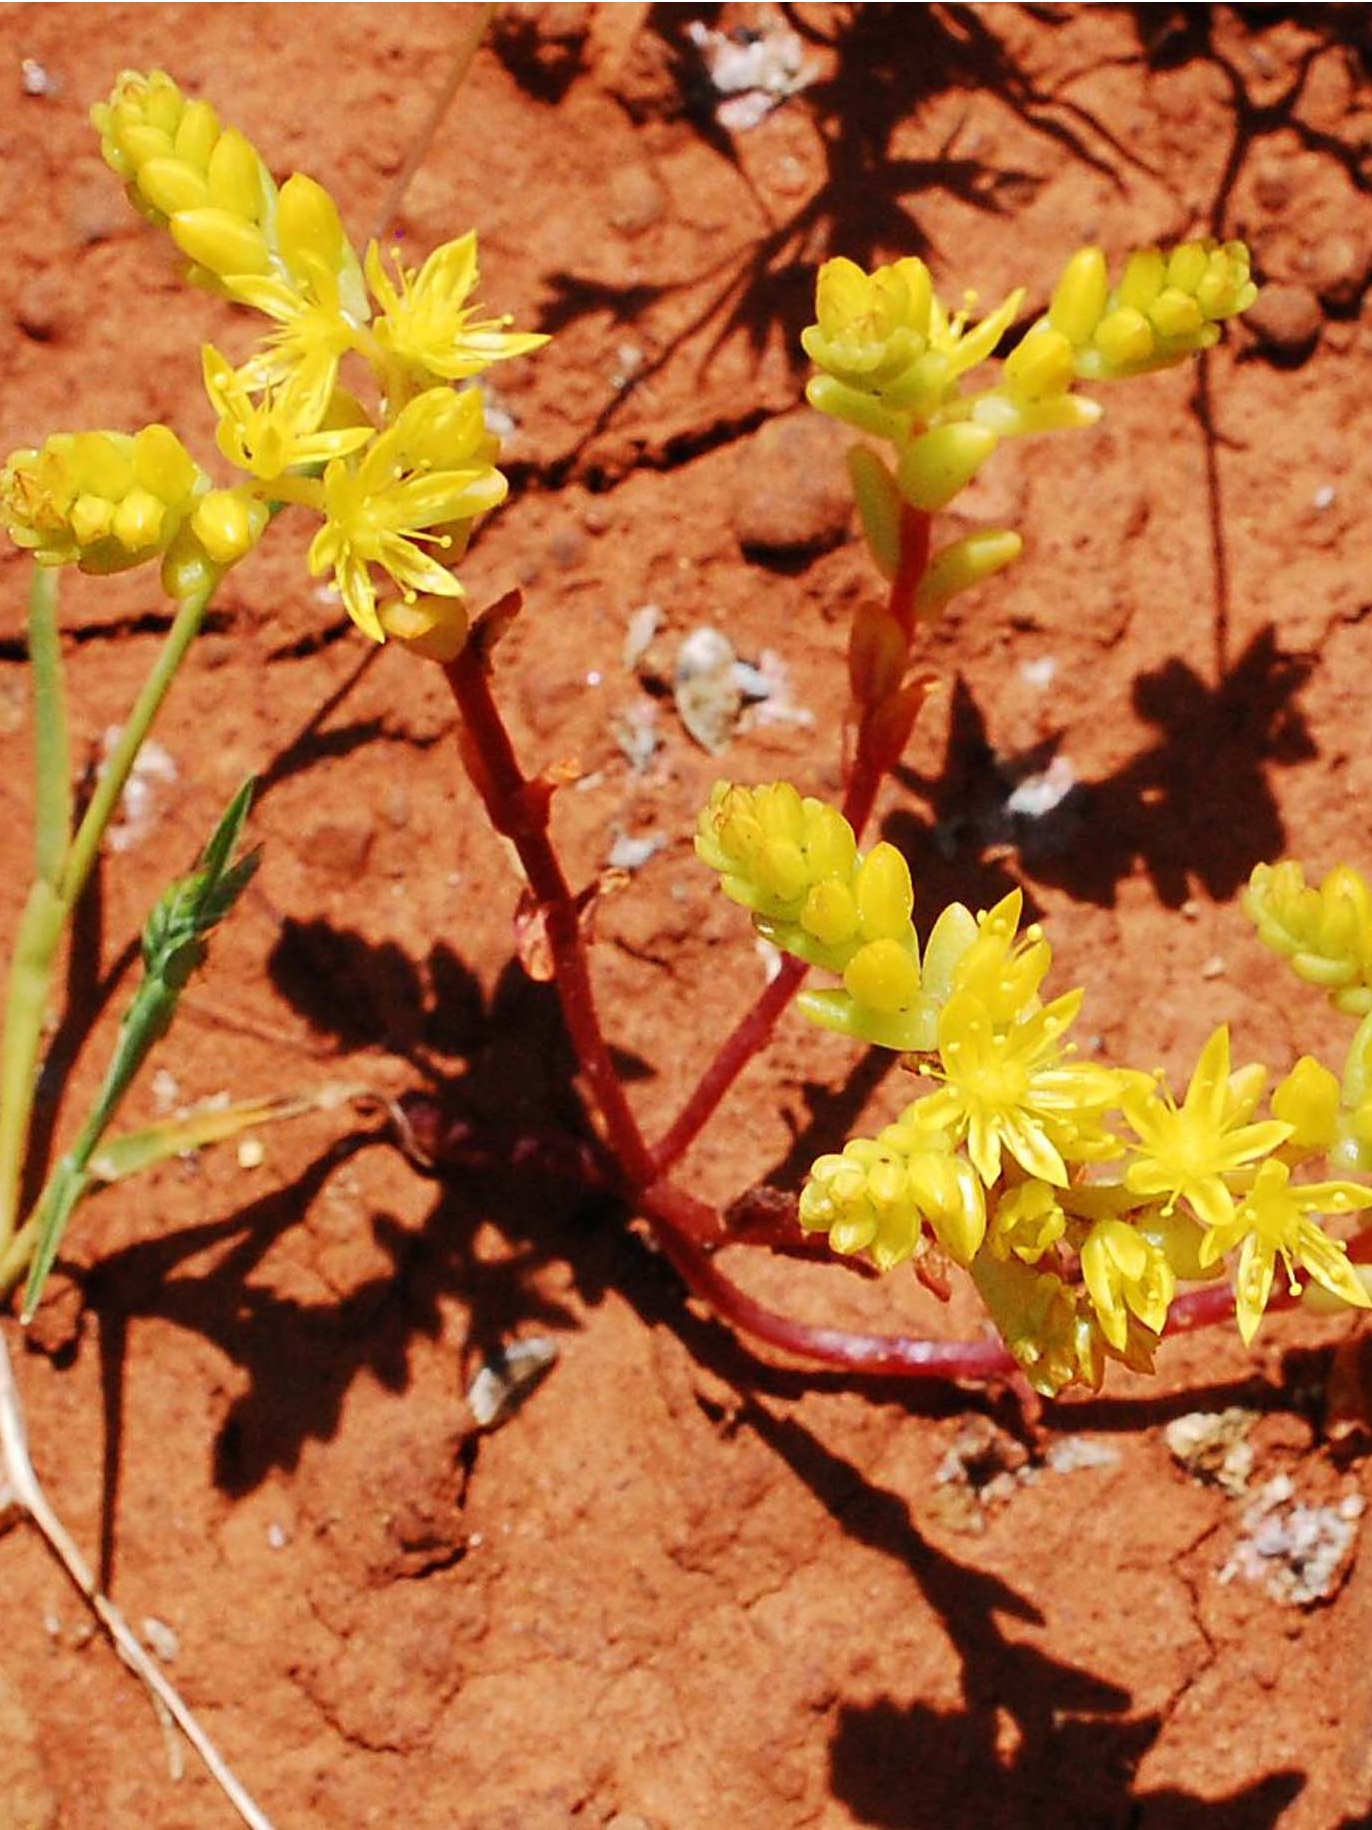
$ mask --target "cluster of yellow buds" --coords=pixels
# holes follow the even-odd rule
[[[909,871],[895,848],[882,843],[863,856],[840,813],[780,782],[751,790],[719,783],[701,817],[696,850],[770,941],[842,978],[843,989],[803,993],[800,1005],[816,1021],[906,1054],[935,1084],[873,1139],[857,1138],[814,1164],[798,1205],[803,1228],[826,1233],[836,1252],[867,1255],[882,1271],[937,1250],[968,1270],[1001,1334],[1035,1387],[1052,1395],[1071,1382],[1097,1386],[1110,1359],[1148,1370],[1179,1286],[1216,1277],[1232,1257],[1239,1332],[1250,1342],[1270,1299],[1279,1260],[1294,1294],[1306,1274],[1329,1301],[1372,1307],[1372,1293],[1325,1220],[1372,1207],[1372,1188],[1354,1180],[1302,1181],[1292,1174],[1321,1157],[1335,1170],[1372,1172],[1372,1015],[1365,1018],[1349,1052],[1343,1080],[1307,1055],[1268,1093],[1268,1071],[1256,1064],[1234,1067],[1227,1027],[1210,1035],[1180,1102],[1162,1076],[1081,1059],[1069,1037],[1084,998],[1080,988],[1043,1002],[1052,949],[1037,924],[1021,929],[1018,891],[978,916],[957,903],[938,914],[921,961]],[[1255,871],[1248,904],[1261,929],[1314,981],[1346,991],[1356,974],[1333,971],[1335,961],[1361,965],[1372,890],[1347,867],[1310,891],[1295,865]]]
[[[827,1026],[901,1050],[928,1047],[936,1033],[939,1006],[950,990],[953,966],[977,938],[977,923],[957,904],[944,913],[922,956],[912,919],[913,891],[908,867],[900,851],[885,842],[860,855],[851,827],[839,811],[783,782],[751,789],[718,782],[699,821],[695,850],[705,863],[720,873],[725,893],[753,912],[759,932],[775,946],[841,976],[844,989],[806,994],[806,1009]]]
[[[966,487],[1004,437],[1091,425],[1101,416],[1098,404],[1073,392],[1075,381],[1128,377],[1172,364],[1215,343],[1220,322],[1246,309],[1256,297],[1245,246],[1207,241],[1185,242],[1168,253],[1149,248],[1130,255],[1118,285],[1112,291],[1103,252],[1084,247],[1067,262],[1046,315],[1027,330],[991,387],[969,390],[963,379],[993,354],[1019,314],[1025,291],[1017,288],[989,315],[972,325],[969,308],[953,314],[939,298],[926,263],[912,256],[868,272],[844,257],[823,264],[817,283],[816,322],[802,334],[803,346],[818,370],[806,389],[811,405],[892,447],[893,465],[866,446],[851,461],[856,498],[874,558],[889,578],[895,574],[901,504],[929,513],[945,507]],[[1018,536],[998,531],[990,541],[949,559],[944,589],[931,592],[925,610],[1006,565],[1018,551]]]
[[[1074,373],[1090,380],[1129,377],[1174,364],[1219,341],[1219,323],[1246,310],[1257,297],[1246,246],[1237,240],[1221,244],[1206,240],[1183,243],[1166,255],[1156,248],[1137,251],[1129,257],[1119,284],[1111,290],[1104,255],[1096,248],[1081,249],[1069,262],[1055,292],[1047,318],[1034,327],[1006,368],[1021,360],[1020,375],[1057,373],[1063,361],[1049,352],[1066,344]]]
[[[1307,982],[1327,991],[1335,1008],[1349,1015],[1365,1016],[1372,1008],[1372,890],[1358,871],[1344,864],[1333,869],[1318,887],[1307,885],[1302,865],[1288,860],[1273,866],[1259,865],[1251,877],[1244,904],[1264,944],[1288,959],[1296,973]]]
[[[134,435],[98,431],[55,435],[41,449],[16,451],[0,474],[0,511],[17,544],[31,551],[39,563],[52,566],[74,563],[93,575],[117,572],[165,554],[210,488],[210,481],[172,431],[155,424]]]
[[[91,110],[104,156],[145,218],[165,229],[188,262],[191,281],[266,317],[272,326],[258,350],[237,371],[210,345],[203,352],[204,381],[217,422],[218,450],[241,475],[218,489],[166,427],[150,426],[132,438],[103,433],[62,434],[12,456],[0,474],[0,520],[41,563],[105,572],[161,558],[164,587],[178,598],[206,588],[254,546],[279,508],[298,505],[322,522],[308,554],[312,573],[330,576],[350,616],[376,641],[391,633],[421,653],[451,659],[467,633],[462,586],[454,571],[476,518],[498,505],[507,491],[479,389],[462,386],[497,362],[530,352],[547,340],[479,314],[471,302],[478,280],[476,238],[470,233],[436,250],[417,272],[395,262],[392,276],[374,243],[360,259],[327,190],[300,173],[278,189],[258,151],[206,101],[188,98],[166,72],[121,74],[109,100]],[[350,357],[369,378],[365,399],[341,384],[340,370]],[[400,596],[384,602],[386,579]]]

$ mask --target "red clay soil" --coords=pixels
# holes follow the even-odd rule
[[[410,185],[401,225],[414,251],[478,225],[487,303],[557,334],[541,357],[500,370],[513,492],[466,569],[477,602],[522,583],[529,610],[501,651],[495,683],[527,767],[577,758],[584,778],[557,800],[556,833],[579,884],[627,837],[659,845],[599,914],[593,968],[638,1110],[659,1131],[764,972],[743,919],[691,858],[694,814],[718,773],[836,788],[846,617],[877,588],[842,493],[843,433],[804,408],[797,342],[820,258],[925,253],[947,294],[1025,286],[1038,309],[1066,252],[1216,232],[1249,238],[1268,297],[1204,366],[1112,390],[1100,430],[1005,449],[964,502],[968,520],[1026,530],[1023,562],[939,627],[929,653],[945,680],[878,812],[912,862],[922,910],[1024,884],[1109,1056],[1184,1074],[1214,1023],[1278,1069],[1348,1030],[1260,951],[1236,898],[1260,858],[1372,864],[1364,687],[1371,674],[1372,339],[1361,307],[1372,258],[1372,50],[1365,8],[795,7],[806,85],[752,127],[722,125],[691,24],[778,29],[770,8],[508,7]],[[1321,1606],[1295,1607],[1227,1566],[1253,1496],[1279,1475],[1311,1506],[1367,1491],[1356,1329],[1300,1313],[1273,1318],[1250,1355],[1229,1327],[1167,1345],[1153,1383],[1113,1375],[1100,1398],[1052,1406],[1031,1442],[1007,1394],[858,1381],[765,1362],[704,1314],[621,1217],[524,1177],[420,1174],[382,1120],[341,1110],[263,1133],[259,1166],[224,1148],[91,1201],[17,1364],[39,1473],[127,1615],[174,1655],[168,1668],[278,1828],[757,1830],[1083,1825],[1109,1830],[1319,1830],[1365,1822],[1372,1788],[1372,1564],[1355,1554]],[[107,865],[71,968],[79,1010],[245,772],[260,773],[264,868],[131,1112],[143,1123],[175,1104],[360,1081],[393,1094],[427,1090],[475,1127],[545,1129],[578,1111],[551,995],[512,961],[516,878],[460,773],[442,679],[399,652],[373,653],[304,572],[301,536],[287,526],[231,578],[157,731],[175,769]],[[209,456],[199,344],[244,352],[250,327],[184,285],[101,163],[84,114],[122,66],[164,65],[248,132],[277,171],[312,171],[367,234],[442,84],[467,8],[4,6],[2,448],[63,428],[171,422]],[[163,1728],[32,1531],[0,1542],[0,1827],[220,1830],[230,1809],[195,1762],[173,1779]],[[790,1014],[682,1171],[713,1200],[765,1179],[795,1187],[811,1155],[901,1104],[901,1076]],[[751,661],[775,651],[803,720],[749,716],[719,758],[704,753],[623,656],[631,616],[660,606],[654,658],[709,623]],[[63,598],[75,741],[84,760],[123,714],[167,619],[149,578],[73,582]],[[977,1333],[973,1303],[738,1250],[726,1263],[754,1293],[817,1321]],[[12,934],[30,856],[24,562],[0,557],[0,912]],[[551,1334],[561,1359],[514,1419],[478,1436],[463,1400],[471,1372],[499,1342]],[[1253,1455],[1245,1497],[1201,1480],[1167,1448],[1169,1420],[1233,1407]],[[89,1050],[54,1069],[69,1126],[98,1073],[121,985]],[[1006,811],[1011,789],[1049,769],[1076,788],[1043,819]],[[639,721],[659,742],[639,769],[620,740]],[[24,58],[52,87],[26,94]]]

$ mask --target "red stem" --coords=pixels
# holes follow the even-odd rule
[[[629,1105],[598,1020],[574,898],[547,834],[551,789],[523,777],[500,714],[491,694],[483,660],[472,643],[444,669],[463,720],[462,745],[464,761],[494,827],[514,842],[531,891],[543,915],[567,1030],[605,1126],[607,1143],[625,1180],[633,1187],[652,1179],[654,1170],[645,1141]]]
[[[799,989],[809,969],[804,962],[788,956],[779,971],[718,1049],[672,1124],[650,1152],[654,1168],[660,1176],[674,1166],[696,1138],[749,1061],[767,1044],[779,1019]],[[909,639],[913,638],[916,594],[930,557],[930,516],[907,507],[903,512],[901,562],[891,588],[888,611]],[[870,722],[863,719],[842,806],[844,816],[860,838],[869,819],[884,770],[869,741]]]
[[[775,976],[718,1049],[671,1126],[652,1149],[651,1156],[656,1173],[663,1174],[678,1161],[708,1121],[744,1067],[765,1046],[779,1018],[796,993],[808,970],[806,963],[788,955]]]
[[[698,1240],[718,1223],[713,1208],[664,1180],[646,1188],[639,1196],[639,1208],[652,1223],[662,1249],[692,1291],[736,1329],[788,1354],[860,1374],[923,1378],[988,1378],[1013,1374],[1017,1364],[997,1340],[950,1341],[868,1334],[808,1324],[770,1310],[724,1276]]]

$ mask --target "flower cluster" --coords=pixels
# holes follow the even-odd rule
[[[1226,1026],[1211,1034],[1179,1101],[1163,1076],[1082,1059],[1069,1038],[1084,996],[1079,988],[1043,1001],[1052,949],[1037,925],[1021,930],[1019,892],[978,916],[957,903],[937,916],[921,959],[909,872],[895,848],[879,843],[864,858],[840,813],[780,782],[751,790],[719,783],[701,817],[696,849],[773,943],[842,977],[843,989],[805,993],[800,1004],[814,1020],[909,1055],[934,1085],[873,1139],[858,1138],[814,1163],[799,1203],[800,1222],[843,1254],[866,1254],[882,1271],[937,1250],[967,1269],[1004,1338],[1035,1387],[1051,1395],[1074,1381],[1098,1387],[1108,1359],[1148,1370],[1179,1285],[1215,1277],[1232,1257],[1239,1332],[1250,1342],[1270,1298],[1279,1259],[1294,1294],[1304,1274],[1339,1302],[1369,1308],[1372,1295],[1324,1219],[1372,1207],[1372,1188],[1351,1180],[1296,1180],[1314,1159],[1365,1172],[1372,1167],[1372,1017],[1365,1020],[1351,1048],[1342,1083],[1312,1056],[1302,1057],[1264,1103],[1269,1074],[1258,1064],[1234,1068]],[[1306,890],[1297,866],[1258,867],[1248,897],[1259,930],[1320,984],[1346,987],[1349,976],[1308,971],[1308,959],[1360,961],[1372,892],[1356,872],[1341,868],[1319,892]]]
[[[237,370],[211,345],[203,351],[204,384],[217,420],[217,448],[240,477],[218,489],[166,426],[149,426],[133,437],[105,432],[55,435],[38,449],[15,452],[0,472],[0,520],[41,563],[104,573],[161,559],[163,584],[174,597],[204,589],[257,543],[276,509],[298,505],[321,522],[308,554],[312,574],[330,577],[353,621],[378,642],[391,633],[422,652],[450,659],[466,635],[463,587],[454,572],[477,518],[502,502],[507,489],[479,389],[463,386],[494,363],[535,350],[546,338],[510,330],[508,319],[483,317],[471,302],[478,282],[476,238],[470,233],[437,249],[417,271],[386,261],[375,243],[359,259],[327,190],[301,173],[277,187],[255,148],[205,101],[188,99],[165,72],[121,74],[109,101],[91,110],[104,156],[142,215],[166,230],[187,261],[190,281],[268,318],[272,327],[258,350]],[[368,380],[365,400],[341,384],[342,365],[352,357]],[[384,601],[387,579],[400,599]]]
[[[1151,248],[1130,255],[1119,283],[1111,289],[1104,254],[1094,246],[1077,251],[1063,271],[1047,313],[1026,330],[989,388],[968,388],[963,380],[993,354],[1019,315],[1025,292],[1017,288],[990,314],[974,325],[967,310],[952,314],[936,294],[926,263],[911,256],[868,273],[848,258],[832,258],[819,269],[815,323],[802,334],[803,346],[819,371],[806,388],[811,405],[890,446],[893,464],[869,447],[858,447],[850,461],[855,493],[874,558],[887,577],[896,575],[902,504],[927,513],[945,507],[966,487],[1004,437],[1095,424],[1102,409],[1073,391],[1075,383],[1133,376],[1173,364],[1217,342],[1220,322],[1245,310],[1257,296],[1243,243],[1185,242],[1167,254]],[[938,556],[926,577],[920,609],[931,611],[955,591],[979,582],[1017,557],[1020,537],[1002,529]]]

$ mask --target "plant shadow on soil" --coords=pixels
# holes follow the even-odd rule
[[[1177,1789],[1135,1794],[1133,1773],[1166,1724],[1162,1714],[1130,1717],[1131,1693],[1110,1680],[1008,1635],[1002,1621],[1039,1629],[1047,1623],[1037,1605],[1010,1584],[939,1549],[920,1531],[907,1497],[885,1488],[827,1445],[794,1415],[778,1415],[764,1399],[795,1401],[818,1388],[837,1391],[852,1383],[833,1373],[815,1375],[762,1365],[722,1323],[686,1308],[661,1271],[652,1267],[651,1281],[626,1292],[646,1323],[672,1329],[698,1363],[738,1394],[727,1416],[699,1392],[696,1401],[725,1428],[752,1431],[829,1513],[847,1537],[904,1568],[959,1659],[962,1708],[944,1711],[885,1698],[861,1705],[839,1701],[830,1749],[831,1790],[861,1822],[884,1830],[946,1830],[988,1822],[1009,1830],[1034,1830],[1045,1823],[1181,1826],[1188,1830],[1270,1830],[1304,1786],[1303,1773],[1276,1771],[1224,1799],[1205,1801]],[[871,1380],[871,1393],[925,1414],[989,1406],[984,1394],[916,1392],[896,1381]],[[1178,1410],[1227,1399],[1192,1391],[1177,1400]],[[1109,1427],[1103,1415],[1083,1426],[1079,1406],[1063,1407],[1075,1427]]]
[[[1296,697],[1315,671],[1312,658],[1282,654],[1271,626],[1259,631],[1216,688],[1209,685],[1178,657],[1134,680],[1132,707],[1159,735],[1118,769],[1095,781],[1075,781],[1045,814],[1016,814],[1010,798],[1017,786],[1044,774],[1058,754],[1060,739],[1052,735],[1028,752],[1008,758],[995,752],[983,711],[961,676],[954,685],[945,757],[938,772],[928,776],[902,764],[896,778],[925,804],[923,813],[901,808],[885,821],[884,835],[908,855],[930,908],[956,897],[994,901],[1027,878],[1066,891],[1077,901],[1113,908],[1120,884],[1143,866],[1163,907],[1178,910],[1200,885],[1216,903],[1233,900],[1257,863],[1278,859],[1286,852],[1286,833],[1268,772],[1314,759],[1319,753]]]
[[[778,1368],[756,1359],[726,1325],[691,1308],[669,1266],[632,1230],[614,1202],[525,1171],[466,1169],[442,1184],[418,1228],[378,1212],[371,1231],[387,1262],[321,1302],[303,1301],[258,1275],[268,1251],[312,1211],[332,1175],[362,1152],[391,1144],[386,1129],[341,1137],[292,1184],[220,1220],[113,1252],[87,1278],[86,1296],[98,1318],[107,1416],[103,1553],[107,1575],[118,1481],[123,1349],[130,1320],[156,1316],[209,1339],[249,1380],[215,1443],[216,1483],[232,1497],[252,1491],[272,1468],[293,1467],[306,1440],[333,1436],[351,1383],[365,1369],[392,1392],[406,1389],[413,1341],[439,1338],[445,1304],[459,1300],[471,1315],[470,1341],[476,1355],[530,1326],[566,1331],[579,1325],[572,1308],[541,1290],[541,1273],[555,1260],[570,1267],[579,1302],[592,1307],[613,1287],[648,1327],[671,1330],[698,1364],[739,1394],[724,1427],[751,1429],[855,1541],[905,1567],[960,1660],[964,1707],[942,1712],[885,1698],[859,1705],[840,1701],[830,1753],[832,1789],[864,1822],[899,1830],[958,1824],[981,1792],[981,1820],[1027,1830],[1068,1799],[1080,1801],[1083,1822],[1150,1822],[1257,1830],[1274,1823],[1304,1782],[1299,1774],[1277,1773],[1217,1804],[1172,1791],[1133,1798],[1130,1775],[1163,1728],[1162,1716],[1130,1717],[1131,1694],[1114,1682],[1010,1637],[1001,1622],[1043,1627],[1038,1607],[1008,1584],[939,1550],[920,1531],[905,1497],[881,1487],[784,1409],[808,1394],[863,1389],[872,1400],[930,1417],[975,1410],[1014,1422],[1013,1407],[987,1393]],[[571,1138],[583,1124],[555,995],[510,961],[487,1004],[472,973],[443,947],[420,968],[398,951],[318,922],[286,927],[271,963],[276,985],[299,1010],[346,1045],[395,1047],[428,1077],[463,1133],[552,1113]],[[1257,1409],[1291,1404],[1286,1391],[1254,1379],[1145,1400],[1112,1399],[1058,1408],[1070,1427],[1133,1430],[1180,1411],[1241,1401]],[[496,1225],[511,1251],[500,1263],[473,1250],[478,1227]],[[441,1085],[436,1062],[457,1056],[466,1071]],[[859,1085],[833,1097],[860,1101],[867,1062],[853,1069]],[[480,1443],[469,1438],[468,1474]]]
[[[982,212],[1002,216],[1023,205],[1044,180],[1039,172],[998,166],[956,151],[961,121],[933,157],[905,157],[894,150],[897,131],[940,95],[955,91],[995,94],[1055,157],[1079,160],[1122,189],[1119,166],[1140,166],[1138,155],[1081,104],[1043,92],[974,6],[918,7],[866,5],[851,8],[783,9],[804,45],[834,54],[832,72],[809,82],[793,100],[813,120],[824,163],[823,180],[801,206],[778,220],[753,191],[765,226],[753,244],[682,280],[615,283],[568,269],[549,275],[540,326],[552,334],[587,316],[605,313],[613,324],[638,326],[665,298],[712,288],[704,302],[608,403],[564,462],[571,468],[611,422],[697,336],[708,333],[702,373],[727,343],[741,336],[756,357],[775,342],[800,364],[800,331],[812,318],[814,270],[828,255],[840,253],[866,266],[893,249],[924,256],[935,252],[910,203],[935,188]],[[655,115],[684,115],[694,133],[746,183],[737,140],[714,113],[720,100],[690,32],[718,17],[720,8],[653,5],[639,29],[663,67],[642,95],[630,88],[616,97],[636,125]],[[533,99],[554,106],[577,49],[564,41],[551,47],[530,29],[506,28],[493,41],[509,73]]]

